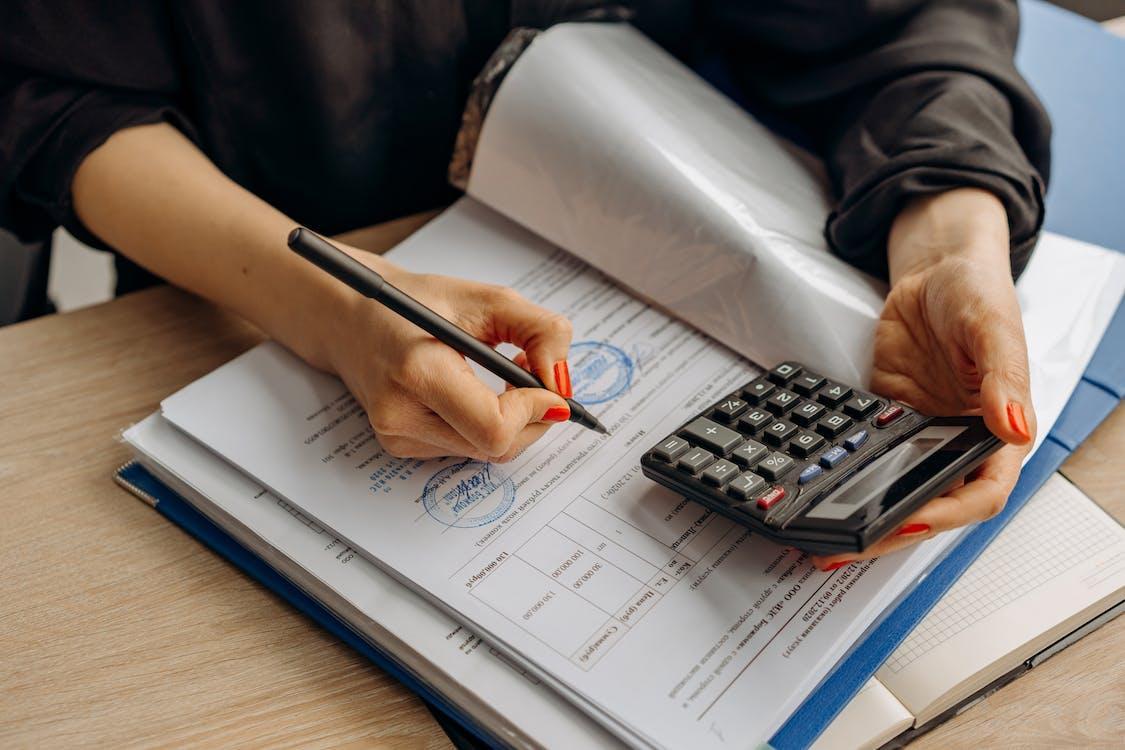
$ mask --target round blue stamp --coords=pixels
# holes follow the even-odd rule
[[[569,352],[569,358],[574,396],[575,400],[585,405],[599,404],[612,400],[627,390],[633,379],[634,365],[629,356],[620,348],[603,342],[583,341],[573,343]]]
[[[467,460],[445,467],[428,480],[423,491],[422,502],[428,514],[439,522],[454,528],[473,528],[491,524],[503,516],[513,505],[516,495],[514,481],[493,464],[474,460]]]

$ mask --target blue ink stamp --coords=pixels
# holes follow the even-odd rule
[[[632,360],[622,349],[606,343],[591,341],[573,342],[569,352],[573,391],[575,400],[584,405],[600,404],[611,400],[625,392],[632,383],[634,368]]]
[[[430,516],[446,526],[457,528],[473,528],[491,524],[503,516],[513,505],[516,495],[514,481],[497,467],[489,463],[472,460],[467,460],[441,469],[426,483],[422,497],[424,508]]]

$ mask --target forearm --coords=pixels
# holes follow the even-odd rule
[[[897,215],[891,227],[887,242],[887,255],[890,280],[893,285],[906,276],[925,269],[945,259],[955,258],[969,260],[1001,278],[1011,276],[1011,265],[1009,250],[1009,226],[1003,203],[990,192],[976,188],[957,188],[933,195],[919,196],[909,201]]]
[[[120,130],[86,158],[77,171],[72,186],[75,211],[88,230],[142,266],[173,283],[240,314],[315,366],[332,370],[331,357],[317,331],[324,331],[348,300],[347,289],[287,250],[286,239],[295,222],[223,175],[189,140],[168,124],[157,124]]]

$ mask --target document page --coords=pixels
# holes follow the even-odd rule
[[[682,747],[752,746],[767,739],[879,614],[956,538],[949,534],[905,552],[824,574],[814,569],[802,552],[774,545],[643,478],[638,462],[643,451],[703,406],[747,380],[755,370],[726,349],[623,292],[597,272],[476,204],[463,201],[404,244],[394,258],[410,267],[511,285],[530,298],[570,317],[577,331],[570,359],[576,395],[612,430],[604,437],[574,425],[559,425],[515,460],[502,466],[458,459],[423,461],[389,457],[377,444],[361,409],[338,379],[312,369],[275,343],[264,344],[181,391],[163,403],[164,417],[432,600],[579,704],[629,743]]]
[[[381,570],[330,531],[262,487],[155,414],[126,431],[123,438],[143,456],[146,464],[154,463],[196,491],[267,544],[313,576],[354,607],[358,617],[348,623],[354,628],[363,628],[365,618],[390,635],[379,642],[397,660],[456,703],[468,702],[475,706],[478,718],[487,716],[492,729],[516,746],[532,743],[546,747],[572,748],[617,745],[615,738],[531,674],[504,657],[481,638]]]

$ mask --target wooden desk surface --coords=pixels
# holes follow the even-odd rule
[[[421,702],[403,687],[113,483],[111,473],[130,456],[117,437],[120,430],[156,409],[160,399],[257,343],[261,334],[244,323],[176,290],[162,286],[95,307],[0,329],[0,742],[3,747],[166,745],[417,746],[448,747],[448,742]],[[1125,735],[1125,618],[1116,620],[920,741],[918,747],[1110,745]],[[1125,485],[1120,456],[1125,452],[1125,411],[1121,407],[1067,463],[1066,474],[1120,518],[1125,517]],[[361,237],[364,247],[386,246],[417,225],[398,223]]]

